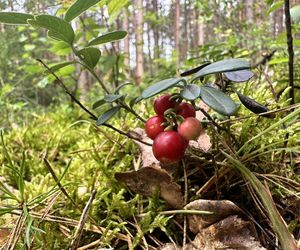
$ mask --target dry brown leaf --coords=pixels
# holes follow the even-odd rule
[[[166,170],[162,169],[158,165],[154,165],[150,167],[143,167],[137,171],[133,171],[116,173],[115,177],[119,182],[123,183],[127,186],[133,191],[140,194],[147,196],[152,196],[155,192],[160,191],[160,195],[171,207],[179,209],[183,207],[183,197],[180,190],[180,186],[176,183],[173,180]]]
[[[163,246],[158,249],[161,250],[178,250],[182,248],[177,245],[172,244],[174,243],[168,243]]]
[[[4,245],[7,239],[8,239],[11,232],[11,229],[5,228],[0,228],[0,247]]]
[[[189,144],[192,148],[200,150],[206,152],[210,149],[212,145],[210,139],[210,138],[205,131],[198,137],[197,141],[190,141]],[[205,116],[201,111],[197,111],[196,114],[196,118],[200,121],[202,121],[205,117]],[[207,112],[209,109],[209,107],[201,101],[198,106]]]
[[[189,244],[188,249],[191,250],[197,249],[206,250],[226,249],[229,250],[266,250],[261,245],[257,239],[256,236],[255,228],[252,222],[242,220],[236,215],[232,215],[202,230],[197,235],[193,242],[193,244]]]
[[[214,213],[210,215],[189,215],[188,218],[189,223],[189,227],[192,232],[196,234],[196,233],[201,232],[202,229],[207,227],[231,215],[236,215],[243,214],[242,210],[238,207],[232,202],[228,200],[222,200],[218,201],[210,200],[195,200],[186,205],[184,209],[193,210],[209,211]]]
[[[142,163],[142,167],[146,167],[151,166],[154,164],[159,164],[159,162],[153,155],[152,151],[152,147],[139,142],[140,141],[134,141],[137,145],[141,154]],[[130,134],[144,141],[145,142],[150,143],[154,142],[149,138],[147,137],[145,132],[144,129],[140,128],[136,128],[135,130],[130,132]]]

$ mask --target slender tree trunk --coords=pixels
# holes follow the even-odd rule
[[[139,85],[142,81],[143,76],[144,72],[143,63],[143,1],[141,0],[136,0],[137,6],[136,25],[137,30],[136,31],[136,69],[135,80],[137,85]]]
[[[179,41],[180,33],[180,0],[175,0],[175,9],[174,7],[175,15],[175,27],[174,25],[175,31],[174,29],[175,38],[174,36],[175,42],[175,50],[177,53],[178,58],[177,61],[177,67],[179,66],[180,58],[180,48],[179,44],[180,40]]]
[[[289,83],[290,89],[289,96],[291,100],[290,103],[292,106],[295,102],[294,97],[295,99],[294,92],[294,58],[293,41],[291,24],[290,7],[289,8],[290,5],[289,0],[285,0],[284,5],[285,15],[286,33],[287,39],[287,43],[289,58],[289,64],[288,62],[289,70]]]
[[[123,43],[124,41],[124,53],[125,51],[124,63],[125,71],[127,71],[130,76],[130,41],[129,26],[129,22],[128,11],[126,8],[123,13],[124,14],[123,23],[123,29],[128,32],[128,35],[124,38]]]
[[[154,59],[158,59],[160,56],[159,38],[159,25],[155,25],[153,30],[154,40]],[[154,0],[152,1],[153,5],[153,11],[155,14],[156,20],[160,19],[159,18],[158,11],[158,4],[157,0]]]

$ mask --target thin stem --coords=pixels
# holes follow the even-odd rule
[[[285,18],[286,30],[287,42],[289,59],[288,63],[289,71],[289,85],[291,88],[289,92],[289,96],[291,100],[290,103],[292,106],[295,102],[294,95],[294,65],[293,67],[294,59],[293,40],[291,23],[290,8],[290,2],[289,0],[285,0],[284,4]]]
[[[73,47],[75,46],[72,46],[72,50],[75,55],[81,60],[80,64],[84,66],[95,78],[98,82],[102,88],[106,93],[106,94],[110,94],[109,90],[105,87],[104,83],[100,77],[96,74],[94,70],[85,63],[83,62],[84,58],[82,58],[79,54],[78,56],[78,51]]]
[[[96,115],[94,114],[79,101],[68,89],[59,77],[40,59],[37,59],[37,61],[41,63],[56,79],[57,81],[64,90],[77,105],[88,114],[89,114],[91,119],[96,120],[98,119]],[[133,136],[128,133],[122,131],[118,129],[111,125],[105,123],[105,124],[102,125],[105,126],[129,138],[140,142],[146,145],[151,146],[152,146],[152,144],[145,142],[140,139]]]
[[[93,120],[97,120],[97,116],[94,114],[89,110],[77,99],[76,98],[68,89],[59,77],[40,59],[37,59],[38,63],[39,62],[53,75],[64,90],[76,104],[78,104],[80,107],[82,109],[87,113],[90,115]]]

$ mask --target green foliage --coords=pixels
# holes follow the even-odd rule
[[[77,0],[67,11],[65,15],[65,20],[68,22],[72,21],[72,20],[78,16],[83,12],[85,11],[94,5],[100,2],[102,0],[95,0],[89,1],[81,0]]]

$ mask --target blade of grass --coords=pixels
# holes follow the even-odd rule
[[[271,131],[275,128],[294,118],[300,114],[300,108],[297,109],[291,113],[267,128],[263,131],[258,134],[250,139],[246,142],[244,144],[237,152],[238,155],[251,141],[255,140],[265,134]]]
[[[244,177],[251,185],[259,197],[267,212],[269,218],[271,222],[271,225],[279,240],[283,249],[284,250],[298,250],[297,245],[295,240],[292,235],[289,231],[287,227],[285,222],[279,213],[277,209],[271,196],[266,188],[252,172],[242,164],[242,163],[223,151],[221,151],[226,157],[233,165]]]

